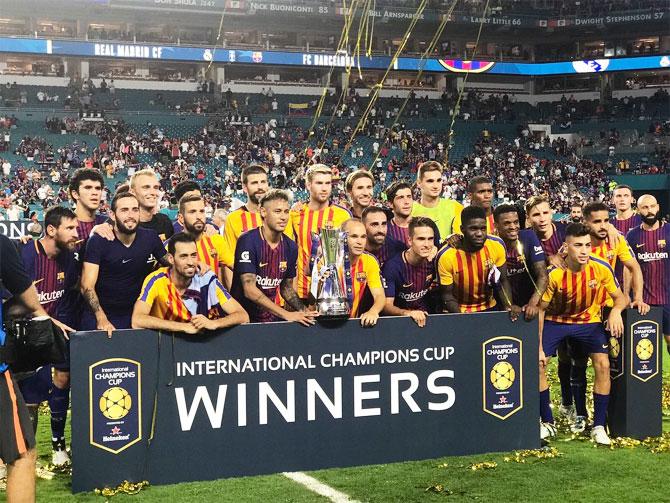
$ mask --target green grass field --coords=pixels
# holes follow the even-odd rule
[[[560,456],[544,460],[529,458],[525,463],[505,462],[510,453],[486,454],[462,457],[448,457],[430,460],[310,472],[310,475],[357,500],[375,502],[400,501],[405,502],[425,502],[458,499],[484,501],[524,501],[563,502],[623,501],[632,502],[668,501],[668,489],[662,482],[670,478],[670,452],[653,454],[646,446],[612,449],[596,448],[585,438],[574,439],[568,434],[563,434],[551,444],[558,449]],[[251,501],[306,502],[329,501],[281,475],[272,475],[165,486],[151,486],[132,496],[121,494],[114,496],[115,500],[189,502],[198,499],[205,501]],[[103,497],[90,493],[73,496],[70,492],[70,479],[64,475],[57,475],[53,480],[39,480],[37,486],[38,501],[105,501]],[[40,461],[45,464],[50,461],[49,416],[42,416],[38,434]],[[470,464],[495,461],[496,468],[472,470]],[[666,353],[664,359],[665,383],[670,382],[670,359]],[[664,432],[670,432],[670,411],[665,411]]]

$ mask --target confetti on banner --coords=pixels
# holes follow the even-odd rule
[[[125,480],[115,488],[106,487],[102,489],[95,489],[95,494],[100,495],[104,497],[111,497],[116,495],[122,493],[129,495],[134,495],[139,493],[144,488],[149,486],[149,482],[145,481],[134,483]]]
[[[468,469],[473,470],[471,471],[484,470],[489,470],[494,469],[497,467],[497,463],[493,461],[485,461],[487,462],[473,463],[469,465],[468,464]]]
[[[510,455],[504,457],[505,462],[525,463],[533,459],[543,461],[547,459],[553,459],[563,456],[555,447],[548,447],[550,448],[534,449],[515,451]]]

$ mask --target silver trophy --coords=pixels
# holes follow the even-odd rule
[[[319,234],[313,234],[313,241],[312,250],[314,250],[312,265],[312,275],[311,292],[316,300],[316,309],[322,318],[348,318],[350,309],[347,293],[347,274],[351,274],[346,266],[348,262],[348,252],[346,243],[347,233],[334,229],[325,229],[320,229]]]

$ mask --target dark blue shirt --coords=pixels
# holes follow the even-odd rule
[[[512,303],[519,306],[525,306],[535,292],[535,287],[533,283],[537,281],[533,268],[535,263],[540,262],[544,263],[546,256],[542,246],[535,232],[531,229],[524,229],[519,232],[519,246],[509,246],[506,242],[506,258],[507,274],[512,293]]]
[[[282,233],[280,243],[273,249],[264,238],[262,232],[262,226],[242,234],[237,241],[235,253],[235,260],[231,293],[234,298],[238,300],[248,313],[252,322],[263,322],[280,321],[278,317],[267,311],[245,297],[241,280],[241,274],[250,273],[256,275],[256,287],[272,301],[277,302],[279,298],[279,286],[284,279],[293,279],[296,275],[296,266],[298,251],[296,243]]]
[[[49,258],[39,240],[35,240],[27,243],[21,250],[21,257],[27,272],[34,284],[38,293],[39,301],[49,315],[67,324],[71,323],[73,318],[69,308],[73,305],[68,299],[75,291],[79,276],[79,267],[76,261],[74,252],[61,251],[55,258]]]
[[[139,295],[143,281],[149,273],[153,271],[157,262],[167,253],[158,235],[155,231],[138,227],[135,239],[131,245],[127,247],[117,239],[110,241],[98,235],[94,235],[89,238],[86,248],[85,262],[99,265],[99,272],[95,290],[102,308],[106,314],[127,314],[132,311],[133,306]]]
[[[389,259],[381,269],[386,298],[394,298],[394,306],[404,309],[429,311],[428,295],[436,278],[435,262],[431,261],[426,261],[414,266],[406,261],[405,253],[400,253]]]

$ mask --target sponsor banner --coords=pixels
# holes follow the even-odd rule
[[[432,315],[422,330],[408,318],[381,319],[376,327],[363,329],[358,320],[323,322],[309,329],[291,323],[249,324],[209,336],[183,337],[143,330],[118,331],[110,340],[104,332],[77,333],[71,337],[72,408],[79,413],[72,415],[73,491],[78,492],[128,481],[147,480],[153,484],[369,464],[538,447],[537,322],[510,322],[507,313],[485,313],[466,315]],[[131,432],[123,445],[109,439]],[[87,436],[92,426],[95,442]],[[122,432],[110,433],[116,425]]]
[[[116,455],[142,439],[142,431],[141,416],[142,412],[141,391],[141,364],[136,361],[123,358],[110,358],[93,363],[89,368],[89,409],[90,413],[89,436],[89,441],[91,445]]]
[[[16,221],[10,221],[6,220],[0,221],[0,233],[6,236],[12,240],[18,240],[24,236],[28,235],[28,226],[34,221],[27,219],[23,219]]]
[[[523,407],[523,377],[522,360],[523,342],[516,338],[503,336],[487,340],[482,344],[483,376],[482,388],[483,392],[483,410],[488,413],[504,421]]]
[[[670,67],[670,55],[663,55],[546,63],[528,63],[429,59],[423,61],[419,58],[402,57],[394,61],[388,56],[358,57],[341,52],[337,53],[308,53],[273,51],[261,51],[185,46],[167,46],[143,44],[74,41],[70,40],[39,40],[4,38],[0,37],[0,52],[13,53],[23,53],[120,59],[161,60],[200,62],[283,65],[289,66],[350,68],[355,66],[365,69],[386,69],[393,63],[393,70],[416,71],[421,67],[427,72],[486,72],[492,74],[534,76],[638,70],[664,69]]]
[[[642,381],[647,381],[656,375],[659,369],[659,324],[654,321],[642,320],[632,324],[630,330],[630,372],[632,376]]]

